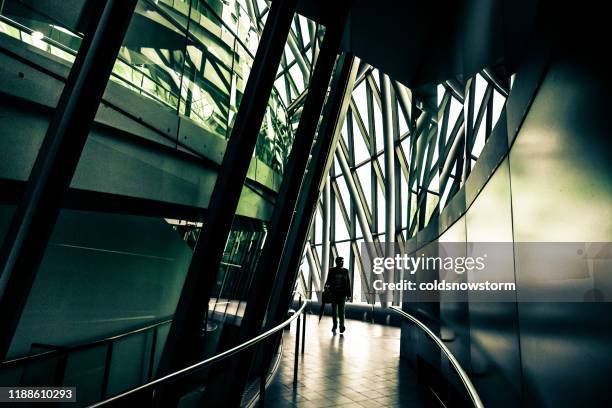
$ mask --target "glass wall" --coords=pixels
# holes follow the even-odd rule
[[[184,234],[177,234],[175,223],[160,217],[68,209],[61,211],[27,300],[7,357],[0,370],[0,386],[66,385],[75,386],[80,390],[76,406],[84,406],[111,395],[141,384],[151,379],[159,362],[193,253]],[[0,206],[0,235],[9,227],[12,207]]]
[[[183,118],[187,118],[212,135],[227,139],[231,132],[267,16],[268,6],[266,2],[203,0],[140,0],[114,67],[111,81],[155,102]],[[277,76],[256,150],[254,155],[278,173],[283,171],[292,137],[292,131],[297,124],[307,86],[320,43],[322,31],[318,25],[296,14]],[[59,62],[69,65],[73,62],[81,42],[84,23],[80,16],[88,10],[76,10],[71,14],[58,5],[47,3],[34,6],[17,0],[4,0],[0,12],[0,33],[21,41],[33,47]]]
[[[209,332],[205,341],[207,353],[211,355],[221,351],[234,341],[235,331],[239,327],[247,305],[247,296],[252,286],[252,279],[257,267],[257,263],[265,242],[267,225],[248,222],[242,218],[235,218],[230,236],[226,242],[223,261],[217,276],[217,285],[214,289],[208,306],[209,318]],[[251,167],[256,166],[256,158],[266,158],[273,168],[276,185],[280,185],[284,172],[284,167],[291,150],[303,102],[305,98],[313,63],[308,61],[304,69],[292,76],[291,71],[297,68],[296,56],[301,48],[294,47],[297,36],[295,28],[314,24],[296,13],[292,26],[277,72],[275,84],[276,91],[270,95],[265,115],[260,128],[256,148],[257,153],[251,162]],[[248,206],[254,194],[259,194],[248,181],[244,184],[238,207]],[[316,44],[322,41],[325,32],[323,27],[316,27]],[[285,121],[279,119],[280,113],[284,114]],[[286,87],[278,85],[283,83]],[[304,61],[308,60],[301,56]]]
[[[462,82],[454,79],[436,85],[422,86],[417,90],[412,90],[390,79],[390,103],[384,103],[380,85],[384,75],[372,67],[361,66],[362,75],[355,82],[348,111],[341,129],[341,135],[327,181],[328,185],[321,196],[313,220],[307,249],[301,269],[302,277],[298,282],[299,288],[316,298],[317,282],[323,279],[336,256],[343,256],[352,277],[354,302],[372,302],[373,293],[361,271],[361,243],[371,241],[380,243],[386,241],[386,219],[389,206],[387,188],[393,188],[395,229],[391,235],[395,242],[404,242],[431,223],[449,203],[465,182],[498,120],[510,88],[510,79],[489,68]],[[386,151],[383,123],[386,117],[390,120],[393,151]],[[392,156],[393,167],[388,170],[385,165],[385,154]],[[392,170],[394,183],[390,186],[386,173]],[[326,219],[329,230],[329,242],[324,231]]]
[[[45,368],[30,371],[46,382],[56,368],[67,361],[68,367],[58,385],[74,380],[83,386],[82,405],[147,381],[155,372],[191,259],[193,248],[203,224],[201,220],[181,220],[164,218],[166,208],[153,210],[159,217],[136,216],[142,209],[130,208],[130,215],[104,211],[105,203],[100,203],[93,212],[63,208],[51,242],[46,252],[17,335],[21,343],[15,344],[10,358],[42,353],[30,345],[43,342],[53,350],[54,359]],[[203,137],[229,138],[250,72],[268,12],[268,4],[263,1],[140,0],[115,63],[110,85],[141,102],[146,98],[147,102],[137,106],[164,110],[198,126]],[[279,185],[290,152],[320,44],[325,32],[323,28],[296,13],[260,129],[251,165],[258,166],[263,162]],[[211,355],[223,349],[241,323],[257,263],[266,238],[269,213],[273,205],[262,206],[256,220],[236,215],[224,252],[201,331],[203,355]],[[38,4],[7,0],[0,3],[0,37],[36,60],[71,67],[79,48],[83,33],[82,10],[67,11],[63,5],[46,2]],[[84,349],[82,359],[70,351],[60,351],[67,345],[82,344],[142,327],[141,335],[122,340],[135,346],[124,348],[113,340]],[[239,208],[267,199],[269,194],[261,194],[261,187],[246,180]],[[120,377],[128,374],[118,369],[119,355],[126,359],[131,377],[123,382]],[[32,368],[17,362],[16,378]],[[18,384],[13,377],[6,384]]]

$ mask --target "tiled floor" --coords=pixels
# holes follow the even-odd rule
[[[410,367],[400,361],[399,355],[400,337],[400,328],[390,327],[351,320],[347,320],[345,333],[333,335],[331,331],[331,319],[325,316],[319,324],[317,316],[309,315],[307,320],[305,356],[299,355],[299,368],[297,385],[293,384],[295,324],[284,335],[283,357],[278,370],[266,393],[266,407],[428,407],[432,406],[430,393],[417,383],[415,374]]]

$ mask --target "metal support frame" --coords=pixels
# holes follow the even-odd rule
[[[466,111],[465,126],[464,149],[463,155],[464,159],[463,168],[463,179],[462,181],[464,184],[471,171],[471,154],[473,146],[473,138],[474,131],[473,127],[474,111],[476,78],[469,78],[466,83],[465,99]]]
[[[342,21],[346,16],[346,10],[342,10],[342,20],[337,21],[337,26],[328,27],[323,41],[305,105],[292,149],[288,167],[283,180],[279,194],[280,200],[276,203],[275,214],[271,223],[269,238],[264,249],[258,268],[257,277],[266,278],[258,280],[258,285],[263,291],[254,290],[254,295],[261,301],[248,303],[257,311],[264,312],[266,308],[260,298],[264,292],[272,295],[270,290],[278,274],[269,271],[278,271],[286,245],[287,233],[292,223],[298,200],[303,177],[306,171],[311,150],[321,112],[336,59],[344,27]],[[254,319],[250,322],[255,326],[255,331],[259,331],[264,315],[248,314],[248,309],[245,313],[245,319]],[[281,273],[286,272],[280,268]]]
[[[403,244],[404,240],[402,234],[402,192],[403,188],[402,181],[402,171],[398,151],[399,149],[401,154],[399,119],[400,111],[397,103],[392,103],[392,113],[393,153],[393,164],[395,180],[393,188],[395,191],[395,218],[394,235],[395,239],[402,247],[403,252]],[[401,291],[393,291],[393,305],[397,305],[401,304]],[[395,101],[398,97],[395,87],[391,86],[391,100]],[[403,278],[401,271],[396,270],[393,281],[396,282]]]
[[[340,4],[338,8],[338,17],[335,25],[327,28],[311,80],[298,127],[295,136],[268,231],[268,235],[254,275],[253,282],[237,341],[243,341],[256,335],[261,331],[274,290],[276,281],[284,281],[283,276],[287,271],[278,268],[282,258],[288,232],[290,228],[298,200],[300,190],[309,159],[330,80],[338,54],[344,29],[344,21],[348,12],[347,4]],[[252,358],[244,357],[239,361],[232,361],[224,377],[224,382],[230,382],[240,389],[244,387]],[[236,395],[225,395],[226,393],[213,391],[220,386],[211,387],[212,395],[226,398],[229,405],[239,402]]]
[[[384,142],[385,192],[385,257],[394,257],[395,227],[396,229],[395,216],[395,148],[393,132],[391,85],[389,77],[385,74],[380,71],[381,97],[382,101],[381,105]],[[395,282],[395,271],[389,271],[387,278],[387,282]],[[391,300],[390,291],[386,291],[386,303]]]
[[[321,281],[324,286],[326,282],[330,264],[330,234],[331,224],[334,223],[334,218],[331,217],[331,197],[330,180],[326,180],[323,190],[322,223],[323,230],[322,235],[322,250]]]
[[[265,407],[266,389],[266,382],[267,376],[272,358],[272,354],[274,349],[275,343],[275,337],[271,337],[269,342],[263,342],[261,345],[261,351],[263,358],[263,362],[260,367],[259,378],[259,395],[258,402],[260,407]]]
[[[155,351],[157,346],[158,336],[158,331],[157,326],[153,331],[151,343],[151,352],[150,354],[148,370],[147,379],[149,382],[153,377],[154,373],[155,357]]]
[[[305,346],[306,326],[306,318],[307,316],[305,312],[302,316],[302,336],[301,345],[302,343],[301,350],[301,354],[304,355],[305,351]]]
[[[297,384],[297,381],[299,362],[300,338],[301,330],[301,319],[303,318],[303,314],[297,317],[296,326],[296,335],[295,339],[294,360],[294,373],[293,382],[294,388]],[[302,301],[300,296],[299,301],[299,305],[301,308]]]
[[[482,133],[487,141],[497,120],[494,115],[493,98],[507,97],[508,93],[499,87],[486,69],[463,82],[449,80],[442,84],[444,91],[432,86],[420,87],[414,92],[396,81],[391,81],[391,89],[388,93],[385,75],[362,63],[356,81],[358,88],[353,93],[359,96],[360,107],[353,98],[344,124],[348,135],[341,139],[335,153],[340,175],[337,168],[329,172],[333,191],[332,200],[339,203],[343,218],[331,217],[333,222],[345,222],[349,230],[349,241],[353,249],[349,268],[354,267],[361,257],[355,228],[361,225],[364,240],[375,242],[374,249],[368,248],[369,254],[386,252],[379,241],[395,239],[400,248],[411,238],[435,219],[458,191],[469,173],[468,167],[477,157],[482,146]],[[344,211],[337,184],[344,182],[343,190],[354,204],[348,211]],[[476,93],[474,88],[479,75],[486,80],[486,88]],[[389,140],[389,114],[392,122],[393,144]],[[395,208],[395,225],[389,222],[393,204]],[[394,170],[389,169],[388,156],[394,156]],[[333,235],[333,226],[330,247],[335,248],[338,242]],[[395,192],[395,201],[390,197],[392,188]],[[399,304],[399,296],[394,296],[394,304]],[[362,282],[368,283],[361,270]],[[385,201],[381,197],[379,190],[384,193]],[[407,127],[402,128],[402,117]],[[438,175],[438,182],[432,183]]]
[[[314,289],[317,293],[318,297],[323,290],[323,286],[321,282],[317,263],[312,252],[312,248],[310,245],[306,245],[306,256],[309,267],[311,272],[311,276],[313,280]]]
[[[264,407],[265,407],[265,403],[266,379],[267,370],[264,370],[262,367],[261,372],[260,379],[259,402],[259,406]]]
[[[211,197],[205,222],[195,247],[183,288],[158,370],[158,376],[179,369],[198,358],[193,351],[197,349],[198,336],[218,270],[233,221],[269,98],[272,90],[276,69],[279,65],[295,11],[297,0],[273,1],[266,23],[231,134]]]
[[[326,104],[317,140],[313,149],[306,178],[303,183],[298,204],[287,239],[283,256],[279,269],[286,272],[282,279],[277,281],[280,288],[277,292],[277,297],[273,301],[270,308],[274,313],[274,321],[281,321],[291,301],[291,288],[303,255],[306,236],[311,223],[324,178],[329,170],[340,134],[341,125],[346,115],[351,99],[351,94],[359,66],[354,56],[349,54],[342,54],[338,60],[331,86],[330,97]]]
[[[103,399],[107,396],[110,374],[111,366],[112,362],[114,347],[114,341],[108,341],[107,346],[103,376],[103,380],[101,388],[101,399]]]
[[[281,331],[287,327],[303,313],[307,305],[305,302],[293,315],[280,324],[243,343],[222,352],[213,356],[165,376],[135,387],[93,404],[89,407],[94,408],[105,406],[113,406],[117,407],[134,406],[152,406],[150,407],[165,406],[158,396],[164,395],[163,390],[195,381],[200,384],[197,380],[191,381],[189,379],[195,377],[200,378],[202,372],[229,358],[251,350],[258,345],[262,345],[268,342],[272,343],[273,347],[277,345],[277,340],[282,335]],[[219,405],[218,401],[214,402]]]
[[[133,13],[137,0],[108,0],[97,4],[92,10],[92,21],[96,25],[89,28],[83,39],[35,162],[21,200],[14,214],[0,253],[0,358],[6,357],[24,307],[61,209],[63,199],[72,179],[91,128],[96,113]]]

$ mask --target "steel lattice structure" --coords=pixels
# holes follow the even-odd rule
[[[436,85],[424,86],[411,90],[374,68],[362,63],[359,76],[354,86],[349,109],[343,124],[334,162],[325,183],[312,224],[298,286],[315,297],[335,256],[346,256],[353,281],[353,301],[372,303],[376,300],[362,269],[361,242],[371,242],[379,244],[386,242],[404,243],[434,220],[463,186],[501,114],[511,86],[511,78],[494,73],[490,68],[464,80],[452,79]]]

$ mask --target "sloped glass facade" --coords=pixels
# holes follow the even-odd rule
[[[486,69],[463,81],[456,79],[433,85],[422,86],[415,90],[409,89],[374,68],[363,64],[351,94],[350,106],[341,128],[341,133],[331,169],[322,192],[313,221],[298,284],[301,290],[315,298],[335,257],[344,257],[351,273],[353,285],[353,302],[374,302],[374,291],[369,287],[361,267],[361,243],[366,242],[388,242],[405,243],[436,219],[464,184],[501,115],[510,89],[511,78]],[[393,231],[386,231],[390,220]]]

